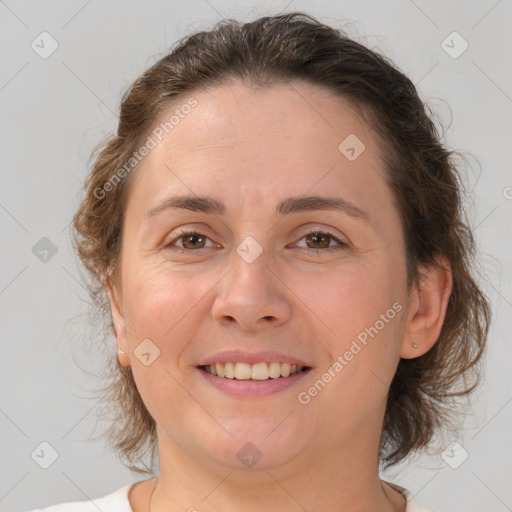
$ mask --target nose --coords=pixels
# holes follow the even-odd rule
[[[291,306],[286,287],[278,276],[279,272],[271,266],[272,264],[265,251],[260,254],[254,261],[248,262],[234,250],[230,262],[231,271],[220,282],[217,295],[212,306],[212,317],[223,326],[237,325],[245,331],[257,331],[271,326],[276,327],[283,324],[290,318]]]

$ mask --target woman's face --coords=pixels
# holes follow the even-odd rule
[[[128,352],[120,361],[131,366],[141,397],[157,423],[160,446],[167,445],[207,464],[241,469],[257,462],[257,468],[274,468],[283,464],[310,463],[321,454],[341,450],[377,454],[388,389],[398,363],[403,342],[408,300],[404,246],[400,219],[384,177],[385,171],[374,134],[353,112],[350,102],[316,86],[296,83],[256,90],[235,82],[190,94],[198,103],[192,108],[183,108],[189,97],[180,98],[155,122],[155,129],[179,109],[174,125],[138,165],[129,197],[123,229],[121,286],[115,311],[119,345]],[[202,366],[217,361],[240,363],[233,368],[240,380],[206,374]],[[294,376],[276,378],[277,372],[288,373],[287,362],[310,369]],[[171,199],[185,196],[189,199],[152,211]],[[230,372],[230,365],[221,365],[218,371]],[[248,363],[270,363],[268,380],[265,365]]]

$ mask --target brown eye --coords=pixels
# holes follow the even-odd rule
[[[314,253],[316,255],[327,254],[339,250],[343,250],[349,248],[349,244],[341,240],[329,232],[317,231],[312,231],[304,236],[299,242],[298,246],[301,250]]]
[[[307,242],[316,246],[310,248],[316,249],[321,248],[325,248],[329,247],[332,236],[324,233],[311,233],[305,237]]]
[[[207,249],[215,246],[210,239],[210,238],[200,233],[193,231],[187,231],[187,230],[179,233],[175,238],[165,245],[165,249],[181,252],[193,251],[203,249]]]
[[[306,246],[300,246],[307,251],[314,251],[317,255],[320,252],[326,252],[331,250],[347,248],[348,244],[339,240],[339,239],[330,233],[318,231],[313,231],[304,236],[301,240],[305,240]],[[211,247],[206,244],[210,239],[206,236],[193,231],[182,232],[182,233],[165,246],[166,248],[181,251],[186,250],[191,251]],[[334,241],[334,244],[330,243]]]
[[[200,234],[196,233],[191,233],[180,237],[182,240],[182,246],[187,249],[203,248],[205,243],[206,237]]]

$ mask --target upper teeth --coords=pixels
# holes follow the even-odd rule
[[[240,362],[233,363],[229,362],[226,363],[218,363],[204,366],[205,370],[213,375],[233,379],[246,380],[250,379],[259,380],[266,380],[270,378],[288,377],[288,376],[299,372],[303,370],[303,366],[299,366],[294,364],[274,362],[269,363],[263,362],[252,364]]]

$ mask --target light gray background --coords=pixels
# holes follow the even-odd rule
[[[121,94],[142,71],[161,57],[178,38],[192,31],[210,28],[213,22],[229,17],[247,21],[284,10],[303,10],[338,26],[349,20],[354,34],[364,36],[367,45],[384,50],[414,81],[423,97],[438,110],[446,126],[448,145],[471,152],[482,168],[473,161],[467,178],[475,190],[474,225],[483,256],[482,272],[490,284],[486,288],[493,301],[494,322],[491,330],[484,382],[475,399],[475,413],[469,416],[458,436],[444,442],[458,441],[470,455],[458,469],[451,469],[438,454],[413,460],[382,476],[409,488],[423,503],[447,512],[512,510],[510,421],[512,413],[510,318],[512,313],[510,220],[512,211],[511,140],[511,35],[512,5],[510,0],[460,1],[292,1],[259,2],[208,0],[135,2],[119,1],[26,1],[0,0],[0,94],[1,116],[0,161],[2,176],[0,192],[1,252],[0,292],[2,355],[0,362],[1,395],[0,410],[0,510],[20,511],[64,501],[99,497],[141,477],[125,469],[100,441],[90,441],[96,402],[86,397],[92,381],[74,363],[94,364],[94,356],[72,349],[74,339],[87,330],[71,320],[85,310],[85,294],[70,244],[68,226],[77,203],[90,151],[106,134],[115,129]],[[60,46],[48,59],[42,59],[30,46],[42,31],[48,31]],[[58,450],[59,458],[45,471],[30,456],[43,440]],[[440,47],[443,40],[455,30],[469,43],[469,48],[455,60]],[[31,250],[42,237],[48,237],[59,250],[47,263],[42,263]]]

